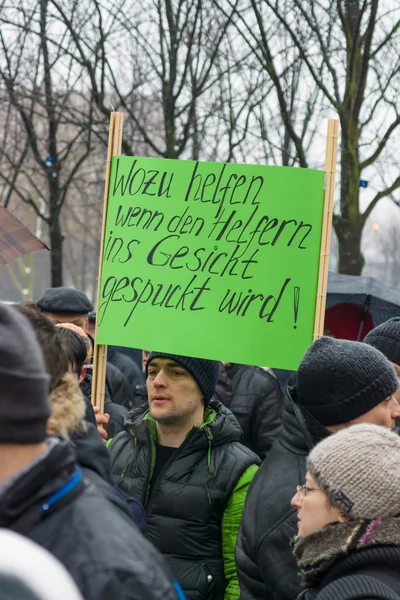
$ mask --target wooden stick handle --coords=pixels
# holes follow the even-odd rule
[[[336,169],[336,159],[338,140],[338,131],[339,127],[338,120],[331,118],[328,122],[328,128],[326,145],[326,149],[325,172],[326,170],[324,209],[320,257],[316,311],[314,327],[314,340],[323,335],[324,326],[327,288],[331,238],[333,211],[334,192]]]
[[[103,216],[99,264],[98,279],[97,304],[97,312],[99,307],[100,301],[102,266],[108,202],[111,167],[112,157],[121,155],[122,145],[123,119],[123,113],[119,112],[112,112],[110,116],[110,125],[108,143],[107,160],[105,184],[103,211]],[[92,404],[99,408],[99,413],[104,413],[105,388],[106,376],[107,354],[107,345],[98,345],[95,340],[92,388]],[[97,336],[97,318],[96,320],[96,338]]]

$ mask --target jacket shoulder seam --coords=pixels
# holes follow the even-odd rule
[[[267,537],[283,524],[286,521],[296,512],[295,509],[290,509],[264,533],[260,539],[259,543],[257,545],[257,556],[261,546]]]

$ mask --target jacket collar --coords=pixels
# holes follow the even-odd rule
[[[4,481],[0,486],[0,503],[2,497],[6,494],[9,489],[13,487],[16,483],[32,470],[35,469],[36,465],[44,461],[51,452],[55,445],[59,443],[59,439],[53,436],[47,438],[47,448],[44,453],[37,457],[31,462],[23,468],[17,472],[13,474],[10,478]]]
[[[297,393],[296,386],[291,387],[289,385],[286,390],[282,415],[282,430],[280,438],[281,442],[292,451],[307,455],[314,445],[332,433],[320,424],[305,408],[300,406],[297,402]]]
[[[303,537],[298,536],[293,539],[293,551],[302,574],[302,584],[308,587],[317,587],[322,581],[326,584],[337,579],[346,574],[370,567],[373,568],[377,566],[376,561],[381,549],[386,546],[400,546],[400,518],[386,517],[381,517],[374,519],[330,524],[318,531]],[[400,549],[393,556],[399,566]],[[379,547],[378,552],[369,552]]]
[[[203,424],[199,427],[194,427],[191,431],[191,445],[192,450],[194,444],[200,447],[216,446],[241,440],[242,432],[239,423],[231,412],[216,399],[212,399],[205,411],[205,416]],[[139,444],[147,442],[149,433],[155,440],[155,422],[150,415],[149,411],[148,402],[139,408],[131,411],[127,416],[125,420],[125,429],[131,436],[136,437]]]
[[[68,441],[56,438],[56,442],[49,444],[49,450],[26,469],[7,483],[0,496],[0,527],[5,527],[23,532],[28,525],[39,521],[47,515],[57,510],[59,506],[64,505],[68,496],[72,498],[83,489],[82,478],[75,461],[75,457]],[[24,527],[17,527],[16,523],[24,521]]]
[[[232,378],[233,378],[240,369],[243,368],[243,365],[236,363],[230,363],[229,366],[226,367],[226,371],[229,377]]]
[[[87,432],[77,432],[72,436],[70,441],[76,453],[78,464],[83,468],[89,469],[95,472],[101,477],[106,480],[108,476],[110,465],[109,453],[95,426],[91,423],[87,423]]]

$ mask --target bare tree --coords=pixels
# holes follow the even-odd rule
[[[104,187],[104,148],[99,144],[75,178],[71,185],[62,219],[62,223],[66,238],[65,251],[65,264],[68,280],[74,287],[84,290],[91,299],[95,302],[97,291],[97,277],[100,254]]]
[[[90,95],[85,94],[81,71],[65,49],[68,45],[68,30],[59,30],[49,9],[49,0],[20,1],[15,7],[2,3],[0,20],[2,27],[0,38],[2,53],[0,64],[1,94],[3,105],[7,107],[0,149],[0,179],[3,183],[2,190],[2,203],[6,207],[13,195],[32,207],[38,216],[48,225],[51,250],[51,281],[53,286],[61,285],[63,280],[62,263],[63,234],[61,226],[61,214],[72,183],[90,154],[95,126]]]
[[[236,128],[231,141],[237,135],[234,145],[240,144],[247,105],[254,90],[249,87],[242,97],[243,107],[235,106],[242,123],[228,122],[222,118],[220,91],[223,79],[227,88],[236,68],[231,53],[229,62],[223,59],[229,51],[228,37],[235,5],[240,0],[234,0],[232,9],[224,16],[216,8],[211,0],[144,0],[140,4],[134,1],[113,0],[108,3],[106,12],[99,0],[87,0],[84,4],[86,20],[74,18],[77,13],[82,11],[82,1],[74,0],[67,7],[59,0],[51,0],[57,17],[69,31],[74,43],[70,50],[79,64],[86,69],[92,89],[93,99],[100,113],[107,117],[111,105],[125,113],[127,125],[124,132],[123,151],[128,154],[143,154],[168,158],[199,157],[203,151],[210,156],[210,147],[215,139],[215,122]],[[94,35],[89,36],[84,33],[89,26]],[[228,134],[223,133],[229,146]],[[228,148],[228,158],[233,156]]]
[[[68,233],[66,261],[72,281],[81,287],[90,286],[90,271],[94,282],[96,252],[99,248],[100,221],[97,201],[101,195],[102,160],[92,160],[94,149],[102,155],[107,139],[106,131],[110,110],[121,110],[126,114],[123,145],[124,153],[175,158],[181,157],[232,160],[245,159],[244,144],[252,114],[264,97],[264,73],[242,68],[252,60],[250,51],[237,45],[237,33],[231,27],[234,5],[227,16],[221,15],[211,0],[145,0],[141,3],[131,0],[111,0],[106,4],[93,0],[21,0],[15,8],[2,1],[0,21],[4,25],[0,39],[4,54],[0,61],[1,93],[7,111],[0,151],[0,177],[3,202],[6,206],[12,197],[31,205],[48,226],[52,253],[52,285],[59,285],[62,280],[62,258],[63,234]],[[77,257],[93,257],[78,268]],[[89,224],[90,215],[97,217]],[[94,203],[97,211],[90,212]]]
[[[276,106],[282,133],[279,139],[269,140],[269,148],[281,151],[283,165],[291,155],[290,164],[296,163],[303,168],[314,164],[310,148],[311,134],[318,129],[318,119],[329,110],[338,114],[341,127],[340,168],[340,193],[339,210],[334,216],[334,225],[339,244],[339,272],[360,275],[364,264],[361,248],[362,233],[367,219],[380,200],[387,196],[398,202],[394,194],[400,187],[399,169],[391,157],[395,137],[400,132],[399,94],[400,90],[400,6],[385,0],[268,0],[242,0],[238,5],[229,0],[214,0],[224,15],[235,9],[234,24],[268,75],[276,94]],[[366,210],[361,210],[358,184],[364,173],[374,182],[376,191]],[[293,108],[297,97],[301,99],[303,109],[300,116]]]
[[[193,158],[213,161],[234,162],[247,162],[254,157],[254,136],[252,140],[250,134],[257,125],[257,114],[271,90],[271,86],[266,85],[266,77],[262,69],[258,68],[253,56],[243,43],[240,37],[234,29],[230,28],[223,42],[215,65],[219,75],[216,79],[216,83],[202,99],[201,110],[196,116],[193,132],[193,149],[198,151],[193,153]]]

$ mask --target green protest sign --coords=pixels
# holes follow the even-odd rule
[[[112,160],[99,299],[97,343],[136,347],[225,361],[292,369],[296,369],[303,354],[313,337],[324,203],[324,172],[306,169],[115,156]]]

